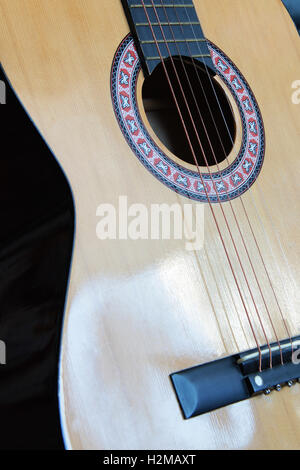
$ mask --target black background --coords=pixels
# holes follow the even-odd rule
[[[7,95],[6,104],[0,106],[1,128],[0,204],[1,210],[0,251],[0,339],[6,342],[8,364],[0,366],[0,449],[54,449],[63,448],[59,422],[57,395],[57,369],[59,344],[67,279],[73,240],[74,217],[72,197],[68,184],[55,159],[15,96],[1,69],[0,79],[5,81]]]

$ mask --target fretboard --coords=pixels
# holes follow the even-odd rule
[[[153,0],[153,5],[151,0],[122,0],[124,8],[139,54],[145,74],[150,74],[159,62],[161,62],[161,58],[165,59],[171,56],[182,56],[191,57],[213,68],[211,59],[206,41],[192,0]]]

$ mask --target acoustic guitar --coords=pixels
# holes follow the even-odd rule
[[[1,24],[0,39],[2,64],[23,104],[54,153],[68,179],[74,197],[76,228],[61,347],[59,390],[61,421],[67,449],[300,449],[299,348],[299,246],[300,42],[295,26],[280,0],[6,0],[0,3]]]

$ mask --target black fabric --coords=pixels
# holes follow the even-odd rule
[[[63,449],[59,420],[57,390],[58,355],[66,288],[72,248],[74,224],[74,214],[72,198],[69,186],[57,162],[16,97],[1,68],[0,77],[6,84],[6,104],[0,106],[1,127],[0,186],[1,225],[0,236],[0,340],[5,341],[7,357],[5,365],[0,365],[0,449]]]
[[[300,36],[300,1],[298,0],[282,0],[282,1],[286,7],[292,18],[295,24],[299,34]]]

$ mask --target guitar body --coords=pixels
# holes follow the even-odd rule
[[[56,156],[68,179],[73,193],[76,215],[76,229],[61,348],[59,390],[62,424],[67,448],[78,449],[290,449],[300,447],[300,410],[299,385],[252,398],[187,420],[183,419],[169,376],[173,372],[255,347],[255,342],[240,299],[208,204],[191,200],[156,179],[134,155],[118,125],[111,98],[111,68],[117,48],[130,31],[120,0],[96,0],[2,0],[0,8],[1,18],[0,41],[2,64],[22,102]],[[300,106],[292,102],[293,83],[300,78],[300,41],[291,19],[279,0],[194,0],[195,5],[205,36],[226,54],[247,80],[258,103],[264,124],[266,147],[262,168],[253,186],[241,196],[251,220],[286,321],[293,336],[299,333],[299,300],[296,282],[299,277],[299,178]],[[141,203],[150,209],[151,204],[190,204],[203,207],[204,240],[200,250],[186,250],[186,240],[99,240],[96,233],[98,205],[105,203],[113,204],[118,210],[119,195],[128,196],[128,204]],[[264,271],[251,238],[239,198],[234,198],[232,202],[273,314],[273,322],[280,339],[287,337]],[[260,344],[266,343],[237,261],[233,261]],[[222,202],[251,284],[255,289],[255,279],[248,265],[228,202]],[[140,71],[137,81],[137,104],[148,132],[168,156],[176,159],[154,134],[145,116],[141,94],[143,75]],[[232,258],[234,253],[218,203],[213,205]],[[267,336],[275,342],[274,332],[264,313]],[[242,130],[237,126],[236,144],[232,151],[232,159],[242,137]],[[263,311],[263,303],[257,294],[257,304]]]

